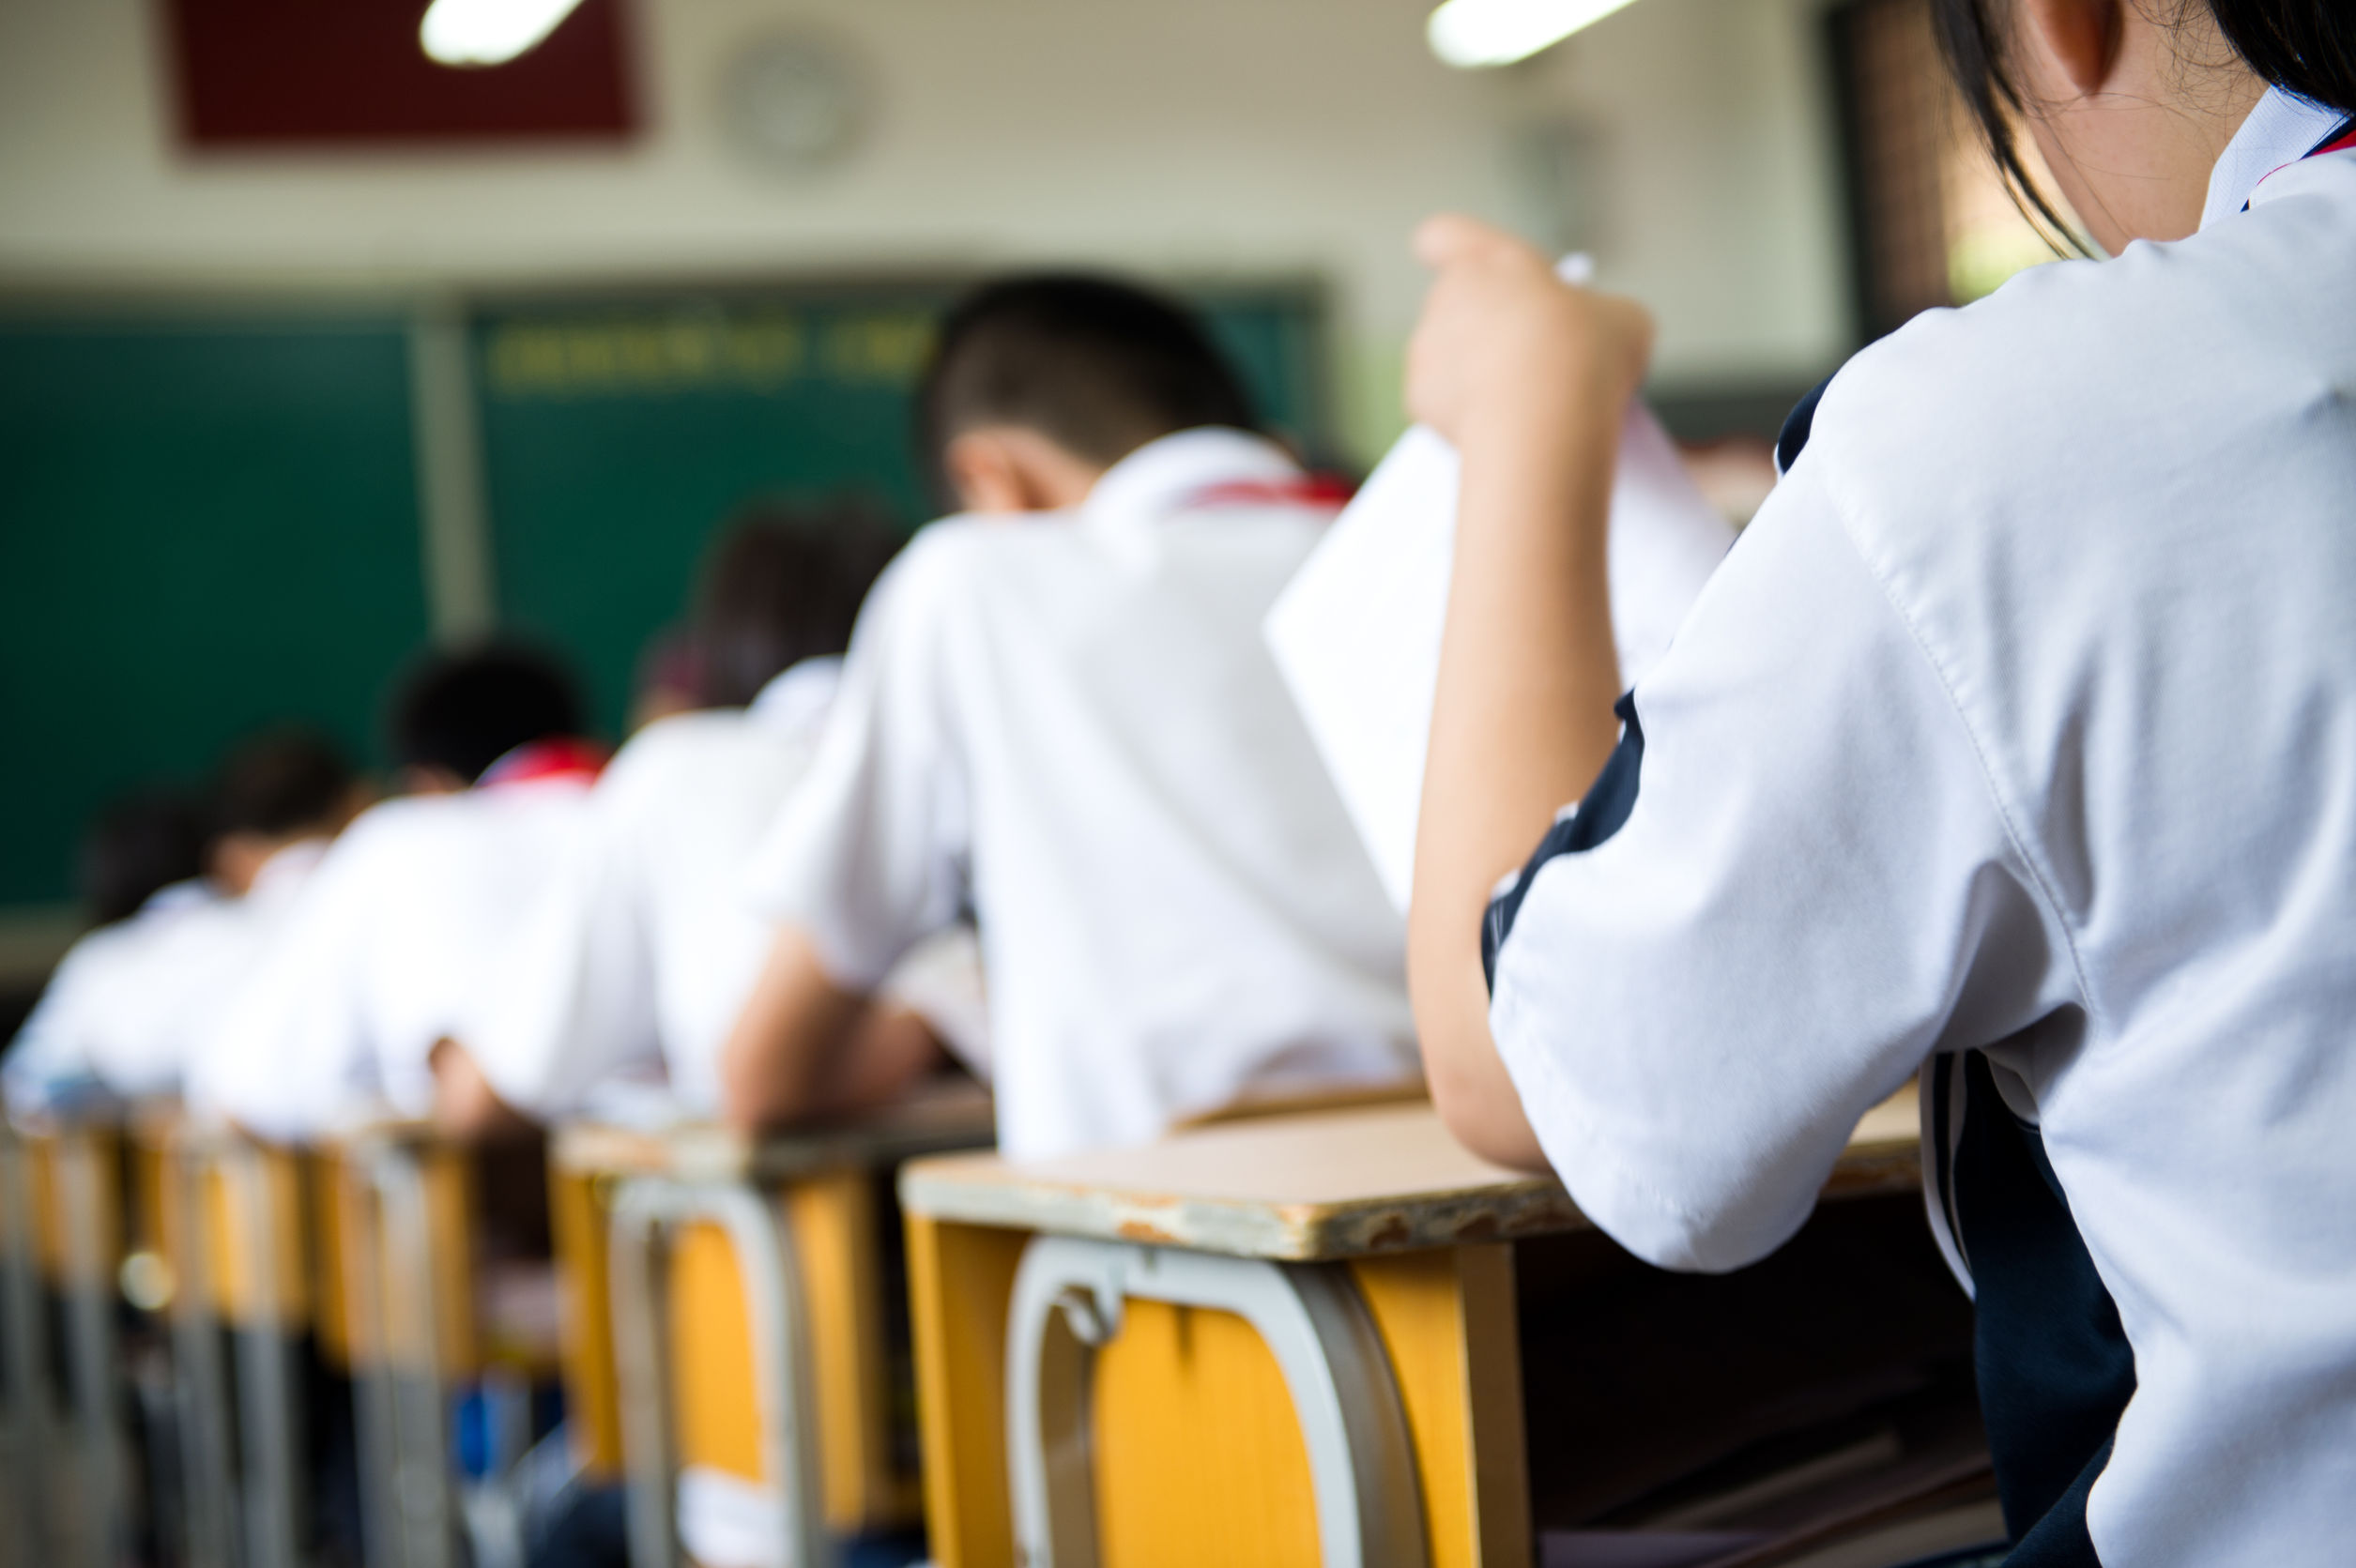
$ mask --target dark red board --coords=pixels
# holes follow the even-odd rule
[[[454,144],[530,139],[620,139],[636,130],[638,119],[631,80],[625,0],[585,0],[538,48],[503,66],[460,69],[438,65],[422,53],[417,32],[428,0],[158,0],[167,32],[182,140],[198,150],[293,148],[308,145]]]

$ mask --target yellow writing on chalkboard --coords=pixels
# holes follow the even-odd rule
[[[869,387],[906,387],[917,376],[930,346],[933,324],[925,312],[910,310],[823,313],[766,310],[501,323],[491,328],[482,351],[486,380],[493,394],[509,399],[566,398],[717,391],[775,392],[799,380]]]

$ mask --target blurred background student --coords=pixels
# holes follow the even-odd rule
[[[583,738],[581,704],[569,676],[550,658],[519,646],[492,645],[425,658],[400,684],[388,725],[405,794],[365,812],[325,857],[266,954],[216,1022],[189,1084],[191,1103],[269,1138],[300,1141],[370,1114],[430,1117],[470,1002],[497,978],[512,936],[584,822],[588,790],[603,762],[603,751]]]
[[[701,573],[686,637],[667,646],[696,672],[696,710],[653,720],[622,748],[593,790],[589,823],[537,906],[501,981],[464,1036],[486,1092],[537,1120],[581,1109],[620,1080],[660,1081],[671,1114],[711,1117],[719,1111],[718,1049],[742,1005],[768,946],[768,924],[752,909],[743,875],[755,845],[804,772],[833,701],[858,607],[899,540],[869,508],[843,503],[798,508],[764,505],[740,517],[715,540]],[[939,1049],[923,1023],[903,1013],[880,1024],[877,1047],[896,1060],[931,1061]],[[945,1026],[964,1051],[980,1049],[976,1021]],[[460,1113],[469,1122],[497,1114],[480,1104]]]
[[[205,805],[168,790],[151,791],[121,803],[102,817],[84,854],[91,909],[99,925],[68,953],[0,1072],[11,1107],[36,1108],[93,1092],[119,1100],[176,1094],[194,1053],[245,978],[283,930],[287,915],[333,838],[366,802],[362,786],[335,748],[309,732],[292,730],[262,735],[237,747],[221,766]]]

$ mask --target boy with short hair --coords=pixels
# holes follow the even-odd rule
[[[380,1108],[411,1118],[432,1115],[445,1082],[467,1082],[467,1063],[451,1039],[476,996],[494,980],[513,928],[578,829],[603,754],[581,738],[583,709],[569,676],[546,657],[517,646],[492,645],[429,657],[404,682],[390,709],[391,746],[410,794],[364,812],[327,855],[272,947],[217,1025],[191,1076],[190,1099],[198,1108],[232,1117],[263,1136],[298,1141]]]
[[[1336,497],[1260,434],[1235,378],[1187,313],[1133,287],[1095,278],[1044,275],[987,287],[950,314],[922,388],[921,435],[943,485],[970,512],[925,529],[883,577],[864,615],[818,754],[756,860],[753,887],[781,930],[722,1058],[723,1106],[742,1125],[785,1122],[818,1111],[823,1085],[842,1078],[875,988],[909,947],[972,907],[981,921],[1002,1148],[1021,1157],[1140,1140],[1255,1090],[1410,1077],[1417,1069],[1401,975],[1402,933],[1261,640],[1262,617],[1328,521]]]
[[[363,803],[359,781],[333,745],[303,730],[286,730],[257,736],[231,751],[212,783],[209,809],[169,794],[150,794],[102,817],[84,859],[90,903],[102,923],[68,952],[9,1056],[4,1079],[10,1104],[28,1110],[94,1093],[124,1099],[176,1093],[197,1044],[262,953],[329,843]]]

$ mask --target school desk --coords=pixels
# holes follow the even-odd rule
[[[1641,1384],[1658,1372],[1693,1396],[1695,1378],[1674,1364],[1693,1358],[1713,1378],[1771,1380],[1786,1349],[1727,1343],[1691,1347],[1644,1320],[1691,1310],[1685,1278],[1650,1271],[1610,1246],[1553,1180],[1491,1166],[1463,1151],[1427,1104],[1377,1105],[1188,1129],[1153,1146],[1022,1165],[983,1153],[919,1160],[902,1171],[923,1435],[924,1483],[933,1559],[944,1568],[1220,1562],[1526,1568],[1533,1560],[1534,1486],[1548,1506],[1600,1511],[1669,1474],[1659,1408]],[[1873,1254],[1892,1217],[1920,1231],[1916,1117],[1911,1092],[1877,1109],[1859,1127],[1818,1210],[1874,1205],[1883,1233],[1844,1244],[1863,1264],[1841,1291],[1874,1290]],[[1517,1269],[1562,1282],[1563,1297],[1641,1304],[1574,1352],[1603,1363],[1580,1395],[1599,1414],[1589,1423],[1550,1397],[1540,1410],[1522,1362],[1531,1308],[1517,1295]],[[1862,1337],[1887,1317],[1894,1338],[1863,1347],[1844,1376],[1914,1356],[1913,1321],[1941,1355],[1967,1345],[1969,1320],[1952,1283],[1920,1277],[1936,1263],[1924,1239],[1888,1310],[1874,1307]],[[1761,1317],[1797,1334],[1791,1373],[1843,1362],[1840,1343],[1807,1345],[1811,1289],[1765,1264],[1731,1286],[1789,1308]],[[1790,1409],[1788,1387],[1760,1387],[1740,1419]],[[1963,1466],[1984,1483],[1984,1452]]]
[[[919,1509],[904,1399],[894,1394],[896,1228],[888,1181],[897,1165],[915,1155],[987,1145],[994,1133],[988,1098],[969,1081],[946,1078],[859,1123],[747,1140],[706,1124],[650,1133],[598,1126],[569,1126],[555,1138],[554,1222],[567,1297],[568,1408],[591,1468],[627,1478],[633,1564],[651,1568],[680,1561],[673,1493],[681,1468],[700,1467],[775,1489],[790,1563],[831,1561],[834,1539],[914,1522]]]

